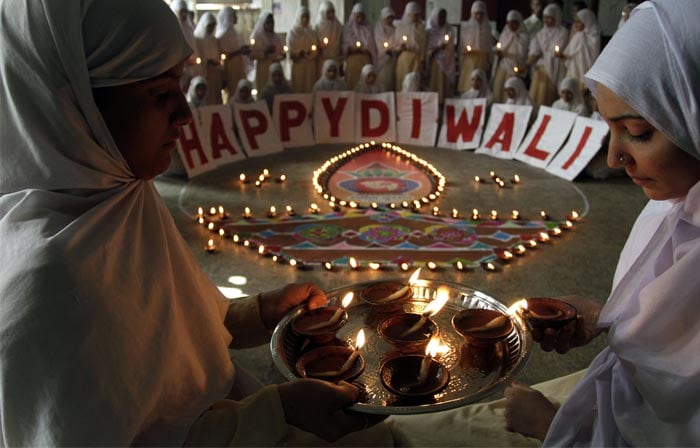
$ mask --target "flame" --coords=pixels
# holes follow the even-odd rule
[[[429,342],[426,348],[425,353],[427,356],[434,357],[440,354],[444,354],[449,352],[449,346],[442,344],[439,338],[433,337]]]
[[[409,285],[413,285],[414,284],[418,281],[421,269],[419,266],[410,277],[408,283]]]
[[[215,207],[212,206],[209,211],[209,214],[212,215],[216,214],[217,211]]]
[[[254,43],[256,42],[254,38],[251,38],[250,40],[250,44],[251,46],[256,44]]]
[[[449,34],[445,34],[444,39],[447,43],[448,42],[450,38]]]
[[[239,176],[240,181],[243,182],[246,180],[246,175],[243,173],[242,172]]]
[[[355,46],[359,48],[362,45],[360,41],[356,41]]]
[[[353,269],[356,269],[358,266],[359,265],[357,260],[353,257],[350,257],[348,261],[349,266]]]
[[[381,268],[381,264],[377,262],[371,262],[367,265],[372,269],[374,270],[378,270]]]
[[[286,45],[283,46],[283,50],[286,54],[289,51],[289,47]]]
[[[324,45],[326,45],[330,42],[329,41],[328,37],[324,37],[323,40]]]
[[[271,214],[275,214],[276,212],[276,207],[274,206],[270,206],[270,208],[269,213]]]
[[[204,212],[203,209],[203,207],[199,206],[197,210],[198,210],[197,213],[198,216],[202,216]]]
[[[509,316],[513,316],[515,315],[522,310],[524,310],[528,308],[528,304],[526,299],[522,299],[518,301],[517,301],[507,309],[506,314]]]
[[[358,332],[356,339],[355,349],[358,350],[362,348],[365,344],[365,334],[364,329],[360,329]]]
[[[496,47],[496,48],[500,50],[502,47],[502,46],[501,42],[497,42]]]
[[[433,316],[437,314],[447,302],[450,296],[449,288],[442,286],[437,289],[436,296],[423,310],[423,314],[426,314],[430,316]]]
[[[407,42],[408,38],[407,35],[403,35],[402,38],[403,42]]]
[[[467,45],[466,48],[468,52],[471,52],[472,48],[470,45]]]
[[[317,50],[317,46],[314,44],[312,44],[311,49],[311,51],[315,51]]]
[[[383,46],[385,47],[383,48],[387,48],[389,47],[389,43],[388,42],[384,42]]]
[[[354,293],[352,292],[348,292],[343,298],[341,302],[341,307],[343,308],[347,308],[352,301],[354,296]]]

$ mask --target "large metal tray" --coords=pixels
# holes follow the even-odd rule
[[[532,340],[524,321],[518,316],[513,317],[514,329],[498,348],[497,363],[486,372],[460,361],[460,348],[464,343],[463,338],[453,328],[451,322],[453,316],[462,309],[475,308],[494,309],[505,313],[507,305],[481,292],[464,285],[436,280],[418,280],[413,287],[413,299],[404,306],[404,311],[420,313],[427,303],[434,298],[438,287],[445,286],[450,289],[450,300],[433,319],[439,325],[441,342],[450,347],[450,352],[438,358],[450,371],[450,381],[447,388],[427,401],[417,402],[406,402],[388,391],[382,384],[379,373],[381,364],[395,353],[387,342],[380,338],[376,332],[377,324],[389,315],[378,313],[360,299],[360,292],[375,281],[350,285],[327,292],[330,305],[337,305],[345,294],[351,291],[355,293],[355,298],[348,309],[349,319],[347,324],[338,331],[337,338],[342,341],[353,342],[360,328],[364,328],[368,342],[360,351],[366,362],[365,371],[353,382],[365,388],[366,394],[351,410],[372,414],[415,414],[433,412],[454,408],[478,401],[501,390],[520,375],[525,366],[532,347]],[[301,307],[292,311],[281,320],[274,331],[270,345],[273,360],[283,376],[291,381],[300,378],[295,367],[296,360],[309,346],[307,339],[295,334],[291,328],[292,319],[303,311]]]

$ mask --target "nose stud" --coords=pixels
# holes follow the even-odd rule
[[[618,162],[623,165],[625,165],[630,162],[630,158],[629,155],[624,154],[618,157]]]

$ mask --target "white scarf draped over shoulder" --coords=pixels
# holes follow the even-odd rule
[[[694,185],[685,197],[666,201],[651,201],[640,215],[622,252],[611,295],[601,312],[599,326],[609,328],[609,346],[595,359],[582,380],[556,415],[544,442],[545,446],[700,446],[700,320],[698,316],[698,299],[700,295],[700,182]],[[595,95],[598,84],[603,84],[677,145],[696,159],[700,159],[700,125],[697,119],[700,96],[697,80],[700,76],[700,32],[697,25],[700,21],[700,11],[693,0],[647,1],[633,11],[630,19],[615,35],[586,76],[586,81]]]
[[[512,74],[516,66],[520,68],[524,67],[526,62],[529,49],[530,35],[523,23],[523,19],[521,13],[516,10],[510,10],[507,16],[507,22],[516,21],[520,24],[518,29],[515,33],[511,30],[507,23],[500,36],[499,41],[501,43],[502,53],[500,64],[506,71],[506,73]]]
[[[133,444],[181,445],[191,424],[211,403],[227,394],[233,382],[233,369],[227,349],[232,338],[223,325],[228,302],[199,268],[152,182],[137,179],[120,153],[93,99],[92,89],[127,84],[158,76],[187,58],[191,51],[172,12],[161,0],[89,0],[65,2],[50,0],[12,0],[1,2],[0,79],[0,145],[3,161],[0,165],[0,394],[0,439],[5,446],[127,446]]]
[[[376,61],[376,50],[373,30],[365,17],[364,23],[359,23],[357,20],[357,14],[364,13],[364,9],[360,3],[356,3],[351,12],[350,18],[346,23],[343,29],[343,52],[347,51],[348,46],[354,48],[357,42],[361,43],[362,47],[370,53],[372,62]]]
[[[569,32],[565,27],[561,25],[561,10],[557,4],[550,4],[545,9],[543,15],[554,18],[554,26],[545,26],[531,39],[530,43],[529,56],[540,56],[537,60],[536,65],[542,65],[551,81],[554,85],[558,85],[565,75],[564,65],[560,58],[555,55],[555,50],[558,45],[560,52],[564,51],[568,41]]]
[[[375,64],[376,69],[380,71],[391,58],[387,52],[389,50],[396,50],[400,44],[395,41],[395,35],[394,37],[395,28],[391,25],[384,24],[387,18],[395,16],[394,10],[389,7],[385,7],[381,10],[379,19],[375,25],[374,32],[375,46],[377,53],[377,58]]]
[[[194,35],[196,42],[197,55],[201,58],[203,63],[207,61],[219,61],[219,49],[217,40],[214,35],[215,31],[210,33],[207,31],[207,27],[212,24],[216,25],[217,23],[216,16],[210,12],[206,12],[200,19],[194,31]]]
[[[468,21],[462,22],[460,34],[460,44],[463,48],[468,44],[473,50],[485,52],[490,54],[493,41],[489,19],[487,13],[486,5],[482,0],[478,0],[473,3],[470,11],[471,15]],[[477,21],[473,14],[480,11],[483,15],[481,20]]]
[[[218,42],[219,48],[220,51],[229,53],[237,50],[243,46],[243,43],[233,23],[235,12],[231,7],[224,7],[218,12],[216,19],[216,26],[214,35]]]
[[[418,53],[422,60],[424,57],[426,41],[425,22],[421,20],[417,22],[413,23],[413,15],[421,13],[421,7],[417,2],[411,1],[406,6],[402,17],[395,30],[395,35],[394,40],[399,46],[405,44],[407,49]],[[406,40],[403,39],[406,35]]]
[[[319,42],[324,45],[323,52],[323,57],[334,59],[340,61],[342,53],[343,27],[336,15],[332,20],[327,20],[327,12],[330,10],[336,11],[333,3],[327,0],[324,0],[319,7],[316,26],[315,27],[316,37]],[[328,44],[323,44],[325,38],[328,40]]]
[[[439,12],[445,10],[442,8],[435,8],[431,14],[426,27],[426,50],[428,53],[444,44],[445,48],[436,52],[434,57],[445,75],[449,80],[453,80],[456,72],[455,63],[455,56],[454,37],[451,32],[449,24],[445,23],[443,26],[439,26],[438,21]],[[445,36],[448,36],[448,40],[445,40]]]
[[[302,6],[297,10],[295,22],[288,33],[287,32],[286,40],[289,50],[292,55],[297,55],[302,51],[310,53],[313,45],[317,45],[318,43],[315,33],[309,25],[305,26],[302,25],[302,16],[305,14],[309,14],[309,8]],[[315,56],[315,52],[311,56]]]
[[[601,38],[595,15],[590,9],[582,9],[577,13],[577,17],[584,25],[584,30],[574,33],[564,51],[564,55],[567,56],[566,64],[568,75],[576,78],[582,80],[585,74],[591,67],[600,53],[601,42]]]

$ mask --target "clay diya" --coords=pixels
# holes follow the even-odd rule
[[[300,376],[306,378],[315,378],[333,382],[344,381],[350,381],[358,377],[364,371],[365,363],[363,356],[358,356],[352,360],[347,368],[343,369],[343,367],[355,352],[353,348],[346,346],[324,346],[310,351],[301,356],[296,363],[296,369]]]
[[[491,346],[507,337],[511,332],[513,328],[513,323],[509,317],[499,311],[488,309],[466,309],[456,314],[452,320],[452,324],[455,330],[462,335],[469,344],[486,347]]]
[[[295,334],[309,338],[310,341],[317,344],[325,344],[333,341],[338,330],[344,326],[348,320],[348,313],[341,307],[331,306],[305,311],[298,315],[292,322],[291,327]],[[341,315],[336,319],[334,323],[328,324],[339,310]]]
[[[398,311],[402,309],[404,304],[413,297],[412,285],[417,279],[421,269],[419,267],[410,278],[408,283],[404,284],[398,281],[385,281],[374,283],[364,288],[361,292],[360,296],[363,301],[372,306],[375,311],[382,313],[389,313]]]
[[[406,398],[429,397],[441,392],[447,386],[450,377],[449,370],[441,363],[433,358],[439,349],[444,352],[449,349],[445,346],[440,347],[439,343],[435,337],[426,349],[426,355],[408,355],[396,357],[385,362],[380,368],[380,376],[384,387],[397,396]]]
[[[543,331],[548,328],[559,329],[576,319],[577,311],[575,307],[566,302],[557,299],[549,298],[527,298],[527,307],[519,311],[527,323],[531,330],[538,329]]]

